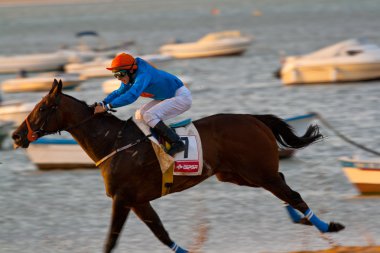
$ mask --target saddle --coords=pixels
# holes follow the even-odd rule
[[[170,127],[172,127],[185,143],[186,147],[185,151],[177,153],[173,158],[165,152],[168,148],[166,142],[155,133],[153,129],[148,126],[141,120],[137,120],[134,116],[133,120],[140,129],[150,140],[153,148],[155,152],[162,171],[163,179],[162,195],[168,194],[173,181],[173,175],[178,176],[197,176],[202,174],[203,160],[202,148],[199,133],[190,119],[185,120],[171,124]]]

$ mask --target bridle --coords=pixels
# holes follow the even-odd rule
[[[52,134],[63,131],[67,131],[73,128],[75,128],[81,125],[89,120],[94,117],[95,114],[93,114],[78,123],[68,127],[64,129],[53,131],[48,131],[43,128],[49,121],[51,115],[57,111],[55,110],[59,107],[60,98],[58,95],[54,104],[49,107],[49,112],[45,120],[38,130],[34,131],[31,127],[28,116],[25,120],[27,127],[28,132],[27,133],[27,138],[29,142],[35,141],[42,136]],[[126,145],[122,147],[114,149],[113,151],[101,159],[97,163],[96,161],[96,166],[98,166],[107,160],[121,151],[128,149],[144,141],[149,140],[147,137],[150,137],[144,135],[144,137],[138,139],[134,142]],[[117,138],[114,145],[116,145],[118,139],[122,138],[122,130],[125,128],[126,124],[124,124],[122,129],[118,133]]]
[[[39,128],[37,130],[33,130],[30,124],[29,115],[25,120],[27,127],[28,132],[27,133],[27,138],[29,142],[32,142],[45,135],[56,134],[54,133],[59,133],[62,131],[67,131],[71,129],[79,126],[91,119],[96,114],[93,114],[78,123],[68,127],[64,129],[60,129],[53,131],[48,131],[43,128],[48,124],[49,120],[50,122],[50,117],[55,113],[60,103],[60,96],[56,96],[56,100],[55,100],[54,104],[47,108],[49,110],[48,114],[46,118]]]

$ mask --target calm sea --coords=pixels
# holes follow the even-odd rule
[[[193,79],[192,89],[194,102],[192,109],[182,117],[198,118],[219,112],[263,114],[269,113],[284,117],[296,116],[311,111],[318,112],[343,134],[372,149],[380,149],[379,106],[380,82],[284,87],[272,74],[278,67],[281,55],[303,54],[346,39],[362,37],[380,45],[380,5],[378,0],[269,0],[265,1],[253,0],[196,1],[176,0],[130,0],[124,1],[64,2],[45,4],[21,4],[0,2],[0,54],[22,54],[54,51],[63,45],[75,45],[75,32],[94,29],[111,45],[126,40],[135,40],[135,50],[140,53],[155,53],[162,44],[175,39],[193,41],[210,32],[237,29],[254,36],[255,41],[246,53],[240,56],[173,61],[167,68],[174,72],[189,76]],[[366,245],[370,243],[380,244],[380,198],[372,197],[362,198],[348,181],[341,170],[337,157],[345,155],[368,155],[363,151],[347,144],[322,125],[321,130],[328,138],[297,153],[293,159],[281,162],[280,167],[292,188],[300,192],[305,200],[322,219],[341,222],[347,226],[345,231],[323,238],[314,228],[295,225],[290,222],[280,201],[266,191],[217,182],[213,178],[185,192],[174,194],[152,202],[171,236],[178,243],[186,247],[195,241],[201,225],[207,226],[206,240],[200,251],[210,253],[284,252],[328,248],[331,242],[342,245]],[[0,252],[52,252],[101,252],[110,219],[111,201],[105,194],[102,178],[98,170],[39,172],[28,159],[24,150],[0,150]],[[144,224],[131,214],[122,234],[116,252],[170,252],[153,235]],[[101,79],[93,79],[84,82],[80,89],[67,93],[90,103],[102,99]],[[3,94],[3,100],[38,101],[45,93],[27,94]],[[123,118],[129,117],[141,102],[118,110],[117,115]],[[219,15],[210,15],[213,8],[221,10]],[[14,75],[2,75],[1,81]],[[262,16],[252,15],[259,12]]]

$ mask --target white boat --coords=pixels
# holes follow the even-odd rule
[[[294,129],[296,135],[301,136],[305,133],[307,129],[317,118],[317,114],[313,113],[309,113],[307,114],[294,116],[283,119]],[[296,150],[294,149],[281,148],[279,151],[280,159],[284,159],[292,157],[295,154]]]
[[[112,77],[113,73],[105,68],[111,65],[112,59],[98,58],[88,62],[67,64],[64,68],[66,73],[76,73],[80,74],[80,78],[85,80],[86,79],[93,78]],[[162,66],[162,64],[166,63],[173,59],[172,57],[163,55],[155,54],[150,54],[146,55],[137,56],[147,61],[156,66]]]
[[[241,34],[241,32],[236,30],[230,31],[225,31],[207,34],[196,42],[167,44],[160,47],[160,52],[163,54],[172,56],[176,58],[190,58],[207,57],[227,55],[240,54],[246,51],[251,44],[254,39],[250,36]]]
[[[52,138],[45,138],[43,137],[32,143],[30,145],[26,151],[29,158],[40,170],[65,169],[88,168],[95,168],[95,164],[83,150],[80,146],[74,139]]]
[[[13,124],[13,122],[9,121],[1,121],[0,119],[0,149],[2,146],[3,141],[8,137],[8,136]]]
[[[380,194],[380,158],[360,158],[340,157],[339,160],[341,164],[343,170],[346,176],[353,185],[357,188],[360,193],[365,194]]]
[[[36,72],[62,70],[65,65],[71,63],[76,63],[90,61],[98,57],[114,57],[118,52],[127,50],[126,49],[135,42],[131,41],[124,41],[116,45],[109,46],[104,38],[94,31],[83,31],[76,34],[78,41],[77,45],[74,46],[64,45],[58,50],[54,52],[16,55],[0,55],[0,73],[17,73],[21,71]],[[96,43],[91,43],[95,41],[85,39],[89,37],[96,38]]]
[[[5,93],[27,92],[44,91],[49,91],[54,79],[61,79],[63,83],[63,89],[73,89],[79,85],[80,85],[82,81],[77,74],[57,74],[55,75],[41,75],[29,77],[19,77],[17,78],[4,80],[1,84],[1,90]]]
[[[81,59],[77,52],[65,50],[60,50],[55,52],[50,53],[28,54],[22,55],[4,56],[0,56],[0,73],[17,73],[21,71],[36,72],[58,70],[62,69],[66,63],[80,61]]]
[[[284,84],[301,84],[324,83],[349,82],[380,79],[380,47],[376,45],[367,43],[358,39],[351,39],[336,44],[306,55],[286,57],[281,68],[277,74]]]
[[[17,126],[20,125],[34,108],[36,104],[36,102],[28,103],[26,103],[18,101],[10,101],[8,102],[4,102],[0,103],[0,120],[7,121],[12,121],[16,127]]]
[[[103,93],[108,94],[119,88],[121,84],[121,81],[115,78],[113,78],[111,79],[105,80],[102,84]],[[193,82],[191,78],[187,76],[178,76],[178,77],[188,88],[192,83]]]

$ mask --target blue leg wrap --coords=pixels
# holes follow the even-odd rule
[[[313,213],[311,209],[308,209],[304,214],[307,219],[316,227],[317,227],[319,231],[323,233],[328,232],[329,225],[323,221],[321,220]]]
[[[178,253],[186,253],[190,252],[182,248],[175,243],[173,241],[173,244],[169,247],[171,248],[173,252]]]
[[[285,209],[286,208],[289,215],[291,219],[294,223],[299,223],[299,222],[301,219],[302,218],[300,214],[290,205],[286,203],[285,205]]]

